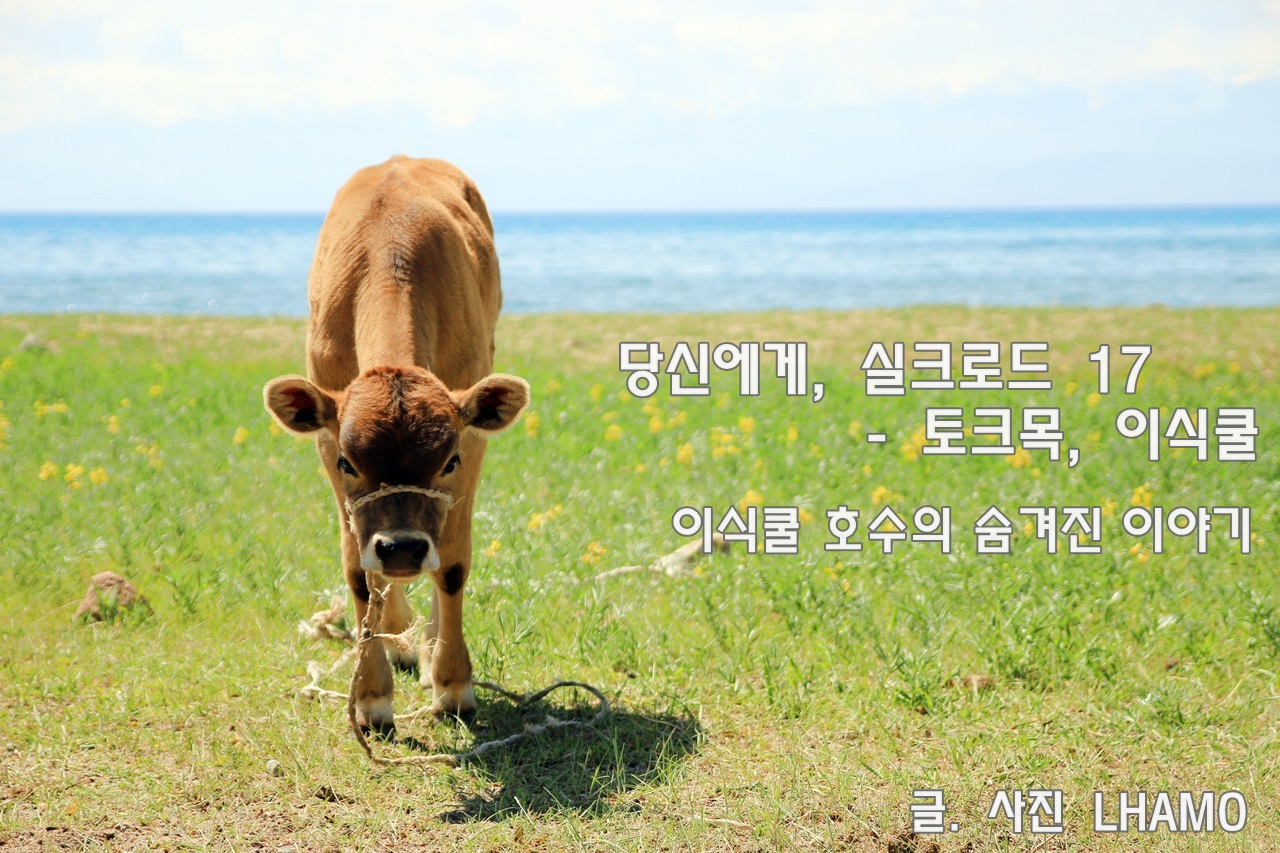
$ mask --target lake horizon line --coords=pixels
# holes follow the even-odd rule
[[[1137,203],[1058,205],[1008,205],[835,207],[669,208],[538,209],[534,208],[490,209],[491,216],[605,217],[682,216],[785,216],[790,215],[977,214],[1200,212],[1280,211],[1280,201],[1269,202],[1211,203]],[[0,209],[0,217],[196,217],[324,217],[328,211],[319,209],[242,209],[87,208],[83,209]]]

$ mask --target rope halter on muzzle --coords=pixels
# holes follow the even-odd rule
[[[446,512],[452,507],[455,501],[451,495],[436,489],[432,489],[411,485],[392,485],[382,484],[381,488],[354,501],[347,499],[344,504],[348,515],[348,521],[352,534],[358,536],[355,519],[355,511],[372,501],[398,493],[415,493],[445,502]]]

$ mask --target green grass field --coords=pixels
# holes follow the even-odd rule
[[[333,500],[310,443],[279,434],[261,407],[261,385],[275,374],[303,371],[302,321],[65,316],[0,317],[0,520],[0,846],[133,849],[804,850],[1280,849],[1280,576],[1280,459],[1274,437],[1280,410],[1280,310],[977,310],[935,308],[880,312],[503,318],[497,368],[527,377],[535,399],[523,422],[490,442],[475,524],[477,547],[465,623],[477,676],[527,691],[561,677],[589,681],[615,697],[616,712],[599,730],[548,734],[459,769],[372,767],[351,739],[342,706],[299,699],[307,661],[335,661],[343,644],[304,642],[295,626],[343,589]],[[710,397],[631,399],[616,364],[618,340],[809,341],[811,377],[827,386],[822,403],[784,396],[766,358],[759,398],[738,397],[736,376],[713,371]],[[925,392],[867,398],[858,365],[872,340],[912,342],[1049,340],[1053,391]],[[671,529],[679,506],[726,508],[742,503],[801,508],[799,555],[748,555],[742,545],[702,562],[690,578],[641,573],[591,580],[611,567],[649,563],[687,542]],[[1001,407],[1060,406],[1067,445],[1081,449],[1075,470],[1036,450],[1010,457],[920,457],[918,434],[928,407]],[[1188,449],[1147,462],[1145,441],[1118,436],[1115,415],[1125,407],[1256,407],[1257,462],[1197,461]],[[1118,792],[1241,791],[1249,806],[1247,827],[1236,835],[1094,834],[1092,792]],[[590,697],[556,694],[532,712],[484,694],[472,730],[425,719],[404,724],[385,755],[460,749],[519,731],[527,719],[590,717]],[[825,511],[846,504],[868,521],[886,501],[908,516],[919,505],[950,506],[956,541],[948,557],[933,543],[902,543],[888,556],[860,530],[862,553],[828,553]],[[1204,556],[1185,538],[1166,537],[1164,554],[1121,530],[1121,514],[1136,502],[1158,507],[1251,506],[1253,554],[1215,525]],[[1104,507],[1102,554],[1050,556],[1016,513],[1021,505]],[[1008,820],[985,818],[996,790],[1063,790],[1065,836],[1015,835]],[[88,625],[71,618],[93,574],[107,569],[129,577],[152,605]],[[913,838],[909,830],[913,788],[942,788],[958,832]],[[1011,556],[976,555],[972,524],[992,504],[1014,520]],[[1136,395],[1124,395],[1125,343],[1154,345]],[[1098,396],[1090,352],[1106,342],[1116,354],[1110,395]],[[413,675],[398,676],[398,712],[424,702]],[[49,345],[20,352],[19,342],[34,331]],[[345,670],[325,685],[345,691]]]

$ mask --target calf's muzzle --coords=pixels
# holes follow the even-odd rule
[[[372,534],[361,555],[361,567],[367,571],[377,572],[392,580],[406,582],[414,578],[424,570],[436,571],[440,564],[439,551],[431,537],[423,531],[411,529],[380,530]],[[445,514],[455,501],[452,496],[442,491],[409,485],[383,485],[381,488],[356,500],[347,500],[345,504],[352,533],[358,537],[356,513],[361,507],[375,500],[399,493],[417,493],[445,504]]]
[[[431,571],[439,567],[439,557],[429,536],[419,531],[407,530],[393,530],[374,534],[371,538],[372,549],[376,565],[374,569],[390,576],[398,575],[402,576],[415,575],[424,569]]]

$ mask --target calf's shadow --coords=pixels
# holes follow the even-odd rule
[[[603,813],[617,809],[633,810],[639,807],[626,801],[625,794],[636,786],[679,772],[684,760],[698,749],[704,733],[694,715],[683,708],[648,714],[612,703],[612,710],[595,725],[547,730],[467,760],[463,767],[479,783],[460,793],[458,807],[439,814],[444,822],[500,821],[521,815],[554,812]],[[594,699],[585,695],[577,702],[569,692],[562,692],[525,706],[504,698],[485,696],[470,724],[477,745],[525,731],[526,725],[546,722],[546,717],[588,723],[598,710]],[[440,748],[407,736],[396,740],[401,746],[432,753]]]

